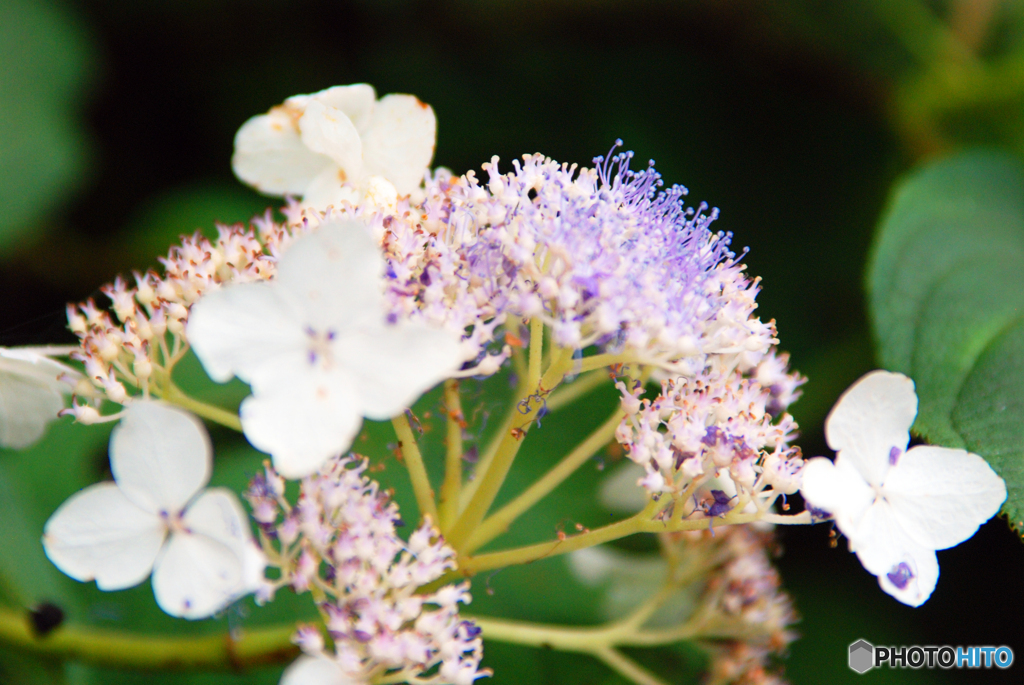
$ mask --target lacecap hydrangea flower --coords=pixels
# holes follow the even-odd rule
[[[266,194],[301,196],[306,205],[322,209],[346,201],[358,204],[366,193],[371,178],[378,177],[393,185],[399,195],[409,195],[420,186],[433,156],[436,136],[436,120],[433,110],[412,95],[392,94],[377,100],[374,88],[366,84],[331,87],[316,93],[291,97],[265,114],[253,117],[242,126],[236,136],[232,165],[238,178]]]
[[[883,590],[905,604],[918,607],[931,596],[940,574],[935,551],[955,546],[972,536],[979,526],[998,512],[1007,495],[1005,483],[980,456],[962,450],[920,444],[907,450],[910,429],[918,410],[913,381],[901,374],[875,370],[862,378],[843,394],[825,422],[827,444],[838,453],[834,462],[824,458],[809,459],[803,470],[802,495],[814,508],[829,512],[866,569],[877,577]]]
[[[572,350],[595,346],[601,351],[631,355],[630,361],[662,367],[669,372],[696,374],[712,360],[722,369],[753,368],[776,341],[773,322],[763,323],[754,314],[758,282],[747,278],[729,247],[730,234],[710,231],[718,212],[702,205],[695,209],[683,204],[686,189],[678,186],[660,192],[661,176],[651,167],[638,172],[628,168],[631,155],[624,153],[598,159],[594,169],[565,165],[539,155],[525,156],[508,174],[499,173],[497,159],[483,166],[490,179],[482,185],[473,172],[457,178],[442,170],[426,181],[424,201],[415,205],[403,197],[392,207],[369,208],[342,203],[329,214],[310,209],[288,211],[289,222],[298,232],[340,216],[359,218],[371,226],[388,256],[388,299],[390,310],[404,316],[441,321],[452,329],[467,330],[482,363],[496,327],[514,319],[540,319],[553,330],[555,344]],[[518,341],[518,324],[507,329],[506,340]],[[497,370],[486,364],[482,374]]]
[[[115,481],[93,485],[76,494],[59,507],[44,527],[43,545],[49,559],[65,573],[79,581],[95,580],[100,590],[117,590],[135,586],[152,573],[152,584],[158,605],[170,615],[192,619],[211,616],[238,598],[261,587],[265,559],[253,542],[246,515],[234,493],[222,488],[203,489],[210,477],[213,456],[209,439],[201,423],[186,412],[154,402],[131,402],[111,437],[110,462]]]
[[[426,390],[455,372],[462,361],[458,336],[431,326],[388,318],[384,305],[384,258],[364,224],[349,220],[322,225],[292,242],[279,261],[273,281],[229,285],[207,295],[192,307],[186,333],[189,341],[210,377],[223,383],[235,375],[250,384],[253,393],[239,408],[243,431],[251,444],[273,456],[275,469],[290,479],[305,476],[319,468],[328,458],[347,449],[359,429],[363,418],[386,420],[406,409]]]

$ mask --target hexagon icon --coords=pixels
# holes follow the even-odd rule
[[[857,673],[862,674],[873,668],[873,656],[874,646],[862,639],[861,639],[849,645],[849,667]]]

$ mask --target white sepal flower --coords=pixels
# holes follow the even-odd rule
[[[286,668],[279,685],[361,685],[358,681],[352,680],[335,661],[323,656],[310,656],[304,654]]]
[[[75,370],[50,358],[49,354],[66,354],[75,348],[26,347],[22,348],[0,348],[0,447],[19,449],[27,447],[41,438],[48,423],[56,418],[65,407],[65,398],[73,389],[75,382],[81,378],[81,374]]]
[[[235,375],[250,384],[253,394],[243,402],[240,412],[244,434],[254,446],[272,455],[275,469],[286,478],[299,478],[313,473],[330,457],[345,451],[359,430],[363,416],[379,420],[389,419],[410,406],[423,392],[455,372],[461,360],[459,339],[455,334],[415,323],[387,323],[383,292],[384,261],[380,249],[359,221],[329,223],[295,241],[281,259],[275,281],[232,285],[207,295],[193,306],[186,335],[211,378],[222,383]]]
[[[62,504],[47,522],[42,540],[47,556],[63,572],[80,581],[95,580],[101,590],[121,590],[139,584],[152,572],[154,591],[158,605],[170,615],[192,619],[210,616],[241,596],[255,590],[261,583],[265,560],[252,539],[245,514],[236,496],[222,487],[202,491],[210,476],[212,461],[211,446],[203,425],[188,413],[156,402],[136,401],[127,406],[121,422],[111,436],[110,461],[115,481],[91,485]]]
[[[264,193],[272,195],[302,195],[305,204],[321,209],[345,200],[358,204],[369,187],[371,177],[383,177],[402,195],[408,195],[420,185],[433,156],[436,136],[436,119],[432,109],[411,95],[391,94],[377,101],[374,89],[365,83],[331,88],[313,94],[293,96],[266,114],[253,117],[242,126],[236,135],[233,168],[239,178]]]
[[[810,459],[804,466],[801,493],[812,506],[830,513],[867,570],[877,576],[883,590],[905,604],[918,607],[932,595],[939,573],[935,551],[952,547],[972,536],[980,525],[996,514],[1006,497],[1006,485],[981,457],[963,450],[921,445],[908,449],[909,431],[917,412],[917,400],[912,380],[900,374],[876,371],[863,377],[844,393],[828,417],[825,428],[828,445],[838,453],[834,463],[824,458]]]

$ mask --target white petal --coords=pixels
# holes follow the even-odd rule
[[[248,522],[248,518],[234,493],[224,488],[213,488],[203,493],[188,509],[184,517],[184,523],[192,533],[204,535],[230,548],[240,560],[243,568],[242,584],[238,589],[238,596],[253,591],[260,585],[266,563],[266,559],[256,546]]]
[[[336,332],[368,324],[379,326],[385,316],[383,294],[385,266],[381,248],[369,234],[366,226],[357,221],[343,221],[325,225],[295,242],[284,255],[279,265],[275,286],[281,297],[300,319],[302,329],[311,328],[319,333]]]
[[[879,583],[883,590],[905,604],[918,607],[929,598],[938,580],[939,568],[934,551],[918,544],[901,529],[892,511],[884,501],[879,501],[866,512],[861,523],[859,540],[850,539],[850,551],[855,551],[865,568],[879,579]]]
[[[44,529],[43,544],[47,556],[61,571],[81,582],[95,579],[100,590],[118,590],[137,585],[149,575],[166,536],[166,527],[160,518],[141,509],[126,498],[114,483],[108,482],[91,486],[71,497],[60,506],[47,522]]]
[[[61,377],[76,379],[82,377],[79,372],[46,356],[47,351],[57,351],[44,347],[0,348],[0,446],[15,449],[21,449],[34,443],[43,435],[47,423],[55,419],[65,405],[64,396],[70,393],[71,387]]]
[[[448,331],[412,324],[398,324],[353,331],[340,337],[336,345],[337,355],[348,363],[355,378],[364,416],[381,420],[390,418],[412,405],[422,393],[448,377],[459,368],[461,360],[460,343],[457,337]]]
[[[307,343],[306,335],[295,311],[280,297],[271,283],[262,282],[230,285],[206,295],[192,306],[186,330],[187,337],[209,376],[217,382],[225,382],[236,374],[243,380],[248,381],[255,369],[269,363],[277,356],[304,349]]]
[[[837,525],[846,536],[852,538],[857,536],[859,522],[875,498],[874,492],[856,469],[849,465],[842,455],[834,463],[825,458],[818,457],[807,460],[802,471],[802,486],[800,491],[805,500],[814,507],[833,514]]]
[[[376,93],[373,87],[367,84],[355,84],[346,86],[336,86],[305,96],[296,96],[287,100],[286,104],[301,102],[303,109],[311,100],[316,100],[326,105],[338,109],[347,115],[358,131],[363,131],[368,124],[376,101]]]
[[[13,449],[22,449],[32,444],[42,437],[47,424],[56,418],[65,405],[63,393],[54,385],[13,373],[7,369],[0,367],[0,446]]]
[[[275,469],[283,476],[290,479],[301,478],[314,472],[329,458],[346,450],[358,432],[362,419],[357,392],[346,370],[336,368],[333,373],[299,359],[299,362],[268,369],[254,380],[254,394],[243,402],[240,412],[245,437],[257,448],[272,455]]]
[[[198,419],[185,411],[160,403],[139,400],[127,405],[124,417],[112,433],[110,447],[111,468],[118,486],[127,498],[143,509],[156,514],[163,512],[174,515],[180,512],[188,501],[208,482],[212,467],[212,448],[206,430]]]
[[[335,163],[313,179],[303,194],[303,205],[323,210],[329,207],[340,207],[344,201],[354,205],[359,205],[363,198],[364,192],[361,186],[357,186],[342,180],[345,175]]]
[[[880,486],[889,467],[890,452],[894,448],[904,452],[909,440],[909,431],[917,412],[917,399],[912,381],[904,375],[882,371],[874,371],[864,376],[844,392],[826,420],[825,429],[827,441],[831,448],[849,458],[868,482]]]
[[[269,113],[251,118],[237,132],[234,143],[235,149],[232,159],[232,167],[237,177],[261,192],[272,195],[301,194],[313,179],[324,169],[333,165],[331,158],[310,149],[301,140],[298,124],[302,111],[286,105],[273,108]]]
[[[963,450],[921,445],[909,449],[889,471],[884,487],[885,495],[901,527],[920,545],[933,549],[944,549],[956,545],[972,536],[980,525],[995,515],[1006,498],[1006,485],[982,457]]]
[[[317,657],[302,655],[286,668],[279,685],[358,685],[356,681],[349,679],[338,665],[324,657]]]
[[[381,99],[374,110],[370,124],[362,134],[363,156],[367,174],[383,176],[393,184],[400,194],[407,195],[421,184],[425,173],[433,157],[436,140],[436,117],[431,107],[410,95],[391,94]]]
[[[152,583],[158,605],[169,615],[191,619],[205,618],[224,608],[242,594],[244,575],[243,562],[229,547],[204,535],[174,532],[155,566]]]
[[[318,100],[312,100],[307,105],[305,111],[299,120],[299,125],[302,141],[311,151],[327,156],[337,164],[344,176],[341,180],[359,181],[363,176],[363,148],[358,131],[353,123],[345,113]]]

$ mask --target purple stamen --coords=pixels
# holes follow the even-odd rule
[[[892,466],[896,465],[898,460],[902,453],[902,450],[899,448],[894,446],[890,449],[889,458],[889,464]]]
[[[891,570],[886,576],[892,584],[901,590],[905,589],[909,583],[915,576],[910,567],[906,562],[901,562]]]

